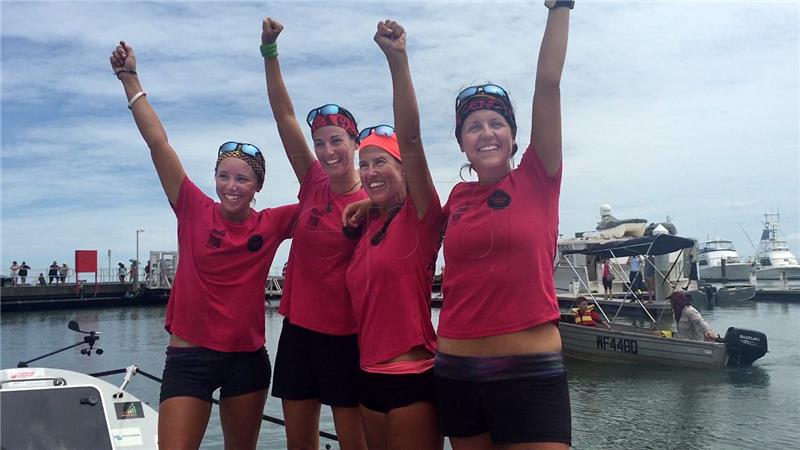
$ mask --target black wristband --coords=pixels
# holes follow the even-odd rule
[[[119,74],[122,73],[129,73],[135,75],[137,75],[137,72],[133,70],[132,70],[123,69],[116,72],[115,75],[118,79],[120,79]]]
[[[552,5],[548,5],[548,2],[545,2],[545,6],[549,9],[555,9],[561,7],[567,7],[570,9],[574,9],[574,4],[575,4],[574,0],[556,0]]]

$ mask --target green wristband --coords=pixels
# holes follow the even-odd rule
[[[276,41],[273,43],[265,44],[261,44],[260,49],[263,58],[268,59],[273,59],[278,56],[277,45]]]

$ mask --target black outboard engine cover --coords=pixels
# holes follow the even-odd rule
[[[767,338],[765,334],[757,331],[741,329],[730,327],[726,333],[724,339],[729,357],[727,366],[749,366],[756,360],[762,357],[768,351],[767,344]]]

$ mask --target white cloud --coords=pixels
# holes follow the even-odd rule
[[[111,74],[107,59],[117,40],[126,38],[136,49],[141,80],[190,176],[209,194],[213,194],[211,174],[217,145],[231,139],[253,142],[267,152],[268,183],[257,198],[259,207],[292,202],[298,187],[284,155],[266,102],[262,63],[258,53],[261,18],[269,14],[287,25],[278,43],[284,75],[300,120],[311,107],[335,101],[351,108],[363,126],[391,121],[391,86],[385,60],[372,39],[377,20],[394,17],[407,28],[411,65],[422,117],[423,135],[434,179],[443,202],[456,182],[463,159],[453,136],[453,100],[462,86],[489,80],[508,86],[517,107],[520,145],[527,145],[534,71],[546,13],[542,5],[525,2],[344,3],[298,2],[2,2],[2,248],[4,268],[12,258],[46,266],[54,258],[68,260],[75,247],[109,249],[123,261],[133,257],[135,228],[146,228],[141,249],[174,249],[174,219],[164,199],[146,149],[131,120],[119,82]],[[565,163],[561,205],[561,231],[567,235],[594,227],[599,203],[612,202],[617,217],[642,217],[655,221],[670,215],[682,233],[701,238],[710,233],[733,239],[742,250],[749,247],[738,223],[757,238],[761,213],[781,207],[784,228],[796,253],[800,252],[798,199],[800,96],[798,9],[794,3],[690,2],[670,3],[579,2],[572,14],[570,44],[562,87]]]

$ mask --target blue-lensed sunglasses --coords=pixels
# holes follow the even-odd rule
[[[487,84],[483,85],[468,87],[461,91],[457,97],[456,102],[456,110],[460,107],[464,101],[478,94],[483,93],[499,98],[507,102],[509,101],[509,97],[506,91],[501,87],[494,84]]]
[[[350,113],[346,109],[335,104],[328,104],[312,109],[307,116],[307,124],[311,126],[315,118],[319,115],[333,115],[341,113],[345,115],[349,118],[355,123],[355,120]]]
[[[260,150],[255,146],[251,144],[245,143],[241,143],[230,141],[223,144],[219,147],[218,156],[227,153],[234,152],[240,149],[244,153],[254,157],[261,154]]]
[[[373,134],[389,137],[393,136],[395,133],[395,129],[391,126],[383,124],[371,127],[365,128],[359,133],[359,140],[362,141],[370,135]]]

